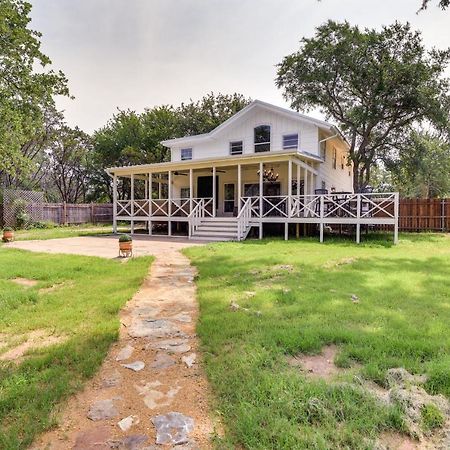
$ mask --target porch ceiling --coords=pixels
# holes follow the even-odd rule
[[[244,165],[273,162],[292,161],[299,164],[304,165],[306,169],[311,171],[316,172],[313,168],[305,164],[303,161],[316,162],[323,162],[320,158],[313,155],[297,152],[299,151],[284,151],[280,152],[270,152],[259,154],[251,154],[220,158],[210,158],[199,160],[180,161],[152,164],[130,166],[116,167],[106,169],[107,172],[112,175],[124,176],[172,171],[185,171],[191,169],[207,169],[213,167],[223,167],[237,165],[239,164]]]

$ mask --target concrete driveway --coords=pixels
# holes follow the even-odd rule
[[[5,247],[21,249],[38,252],[72,254],[110,258],[118,258],[118,236],[107,235],[109,236],[95,236],[63,238],[46,240],[17,241],[5,245]],[[206,241],[196,241],[183,238],[169,238],[162,236],[133,236],[133,256],[140,256],[150,255],[157,256],[163,256],[168,252],[179,250],[187,247],[199,245],[204,245]]]

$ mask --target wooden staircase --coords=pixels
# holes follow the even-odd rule
[[[202,218],[200,223],[193,232],[191,237],[198,240],[219,241],[229,241],[238,240],[238,222],[236,217],[209,217],[207,218]],[[248,229],[246,231],[244,239],[248,233]]]

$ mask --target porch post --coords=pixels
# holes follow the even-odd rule
[[[212,169],[213,177],[213,198],[212,213],[213,217],[216,217],[216,194],[217,196],[216,189],[216,168],[214,165]]]
[[[115,173],[113,176],[113,233],[117,233],[117,176]]]
[[[237,191],[238,203],[238,214],[240,213],[241,209],[241,164],[238,164],[237,168],[238,170],[238,175],[237,179],[238,187]]]
[[[153,207],[152,203],[153,199],[152,200],[153,194],[153,173],[149,173],[149,178],[148,182],[149,184],[148,188],[149,194],[148,198],[149,204],[149,222],[148,234],[152,236],[152,219]]]
[[[168,236],[171,236],[171,219],[170,221],[172,210],[172,171],[169,170],[168,173]]]
[[[296,192],[297,196],[298,201],[300,197],[300,185],[301,171],[301,167],[298,163],[297,168],[297,173],[296,177],[297,181],[297,190]]]
[[[260,220],[259,229],[259,239],[262,239],[263,235],[263,226],[262,222],[263,214],[263,164],[261,161],[259,164],[259,216]]]
[[[292,187],[292,161],[293,160],[289,159],[288,164],[288,200],[287,205],[288,209],[287,214],[288,217],[291,217],[291,207]]]
[[[189,201],[189,211],[191,214],[193,207],[193,170],[191,167],[189,170],[189,196],[190,194]]]
[[[314,184],[314,175],[311,171],[310,176],[311,174],[310,181],[310,188],[311,194],[314,194],[315,189]]]
[[[131,191],[130,195],[131,203],[131,234],[135,233],[134,232],[134,174],[131,174]]]
[[[394,228],[394,244],[398,244],[398,235],[399,223],[398,225],[399,217],[399,194],[397,191],[394,196],[394,221],[395,219]]]

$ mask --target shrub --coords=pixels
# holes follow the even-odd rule
[[[131,236],[127,234],[124,234],[119,237],[119,242],[130,242],[132,241],[132,237]]]
[[[8,226],[7,226],[3,228],[3,231],[9,232],[13,231],[13,228]]]

